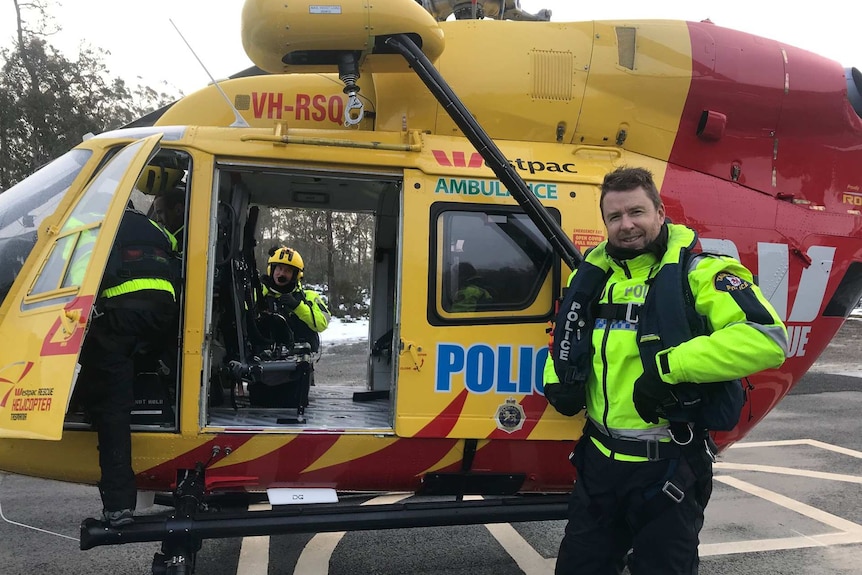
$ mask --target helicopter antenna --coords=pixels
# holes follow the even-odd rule
[[[169,21],[176,31],[210,79],[212,83],[217,89],[233,112],[235,117],[235,121],[229,127],[250,127],[249,125],[240,114],[221,87],[206,67],[174,22],[169,17]]]

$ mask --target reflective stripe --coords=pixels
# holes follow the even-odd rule
[[[622,320],[612,320],[610,324],[610,330],[620,330],[637,331],[638,324],[629,322]],[[594,329],[603,330],[608,324],[608,320],[604,318],[597,318],[595,321],[595,325]]]
[[[670,434],[669,425],[665,424],[645,429],[636,429],[608,428],[594,418],[589,416],[589,418],[593,425],[602,433],[614,439],[622,439],[646,441],[649,440],[670,440]]]
[[[789,357],[789,344],[786,330],[783,326],[765,325],[747,323],[748,326],[762,333],[774,341],[783,350],[785,357]]]
[[[157,290],[169,292],[176,300],[176,296],[173,285],[168,280],[153,278],[141,278],[127,281],[113,287],[105,289],[100,293],[100,297],[109,298],[144,290]]]
[[[148,218],[148,221],[161,232],[163,233],[168,240],[171,246],[172,251],[177,252],[178,247],[176,237],[163,226],[160,224]]]

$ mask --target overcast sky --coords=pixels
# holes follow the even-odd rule
[[[61,0],[52,3],[51,11],[63,30],[50,40],[68,56],[74,55],[80,42],[84,41],[109,51],[108,64],[113,74],[122,76],[131,82],[157,86],[164,82],[187,94],[207,85],[208,78],[170,24],[169,19],[174,21],[212,74],[219,79],[252,65],[242,50],[240,35],[240,17],[243,0],[147,0],[138,4],[120,0]],[[668,0],[592,0],[521,0],[522,8],[532,13],[544,8],[552,9],[554,21],[609,19],[644,19],[651,18],[699,21],[708,18],[716,24],[756,34],[815,52],[849,66],[862,69],[862,3],[858,0],[820,0],[812,4],[755,0],[713,0],[709,2]],[[15,27],[15,15],[12,0],[0,0],[0,46],[12,45]],[[336,4],[338,0],[321,0],[320,4]]]

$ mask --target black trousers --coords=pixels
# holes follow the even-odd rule
[[[674,475],[678,465],[688,465],[687,459],[640,462],[617,461],[606,456],[585,436],[576,448],[573,460],[578,472],[578,478],[569,503],[568,521],[556,563],[556,575],[619,575],[627,563],[631,575],[695,575],[698,571],[698,537],[704,521],[704,510],[712,490],[712,470],[703,449],[703,462],[696,463],[698,481],[687,490],[682,502],[674,503],[660,490],[665,482]],[[692,457],[702,457],[698,452],[693,452]]]
[[[99,487],[104,509],[111,511],[135,508],[136,498],[135,476],[132,468],[131,439],[131,412],[134,406],[135,353],[146,346],[154,350],[176,340],[177,308],[170,294],[156,292],[151,298],[119,296],[101,316],[93,320],[83,345],[80,358],[81,367],[76,390],[79,400],[97,431],[101,474]],[[125,302],[136,307],[130,308],[122,307]]]

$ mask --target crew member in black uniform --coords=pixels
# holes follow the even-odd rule
[[[80,357],[81,370],[78,382],[78,391],[81,402],[98,434],[100,477],[99,488],[103,504],[103,520],[114,528],[132,523],[136,501],[135,475],[132,466],[131,441],[131,414],[134,404],[135,353],[157,350],[172,338],[176,338],[178,309],[173,282],[177,268],[176,241],[168,231],[138,211],[127,209],[120,225],[106,268],[93,315]]]

